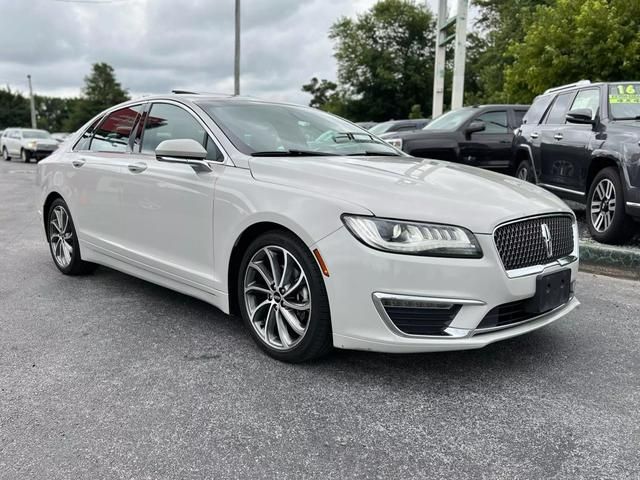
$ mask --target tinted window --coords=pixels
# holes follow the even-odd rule
[[[96,130],[90,145],[90,151],[117,152],[125,152],[128,150],[129,138],[137,117],[143,107],[139,105],[122,108],[115,111],[108,115]]]
[[[146,121],[145,128],[142,139],[142,152],[145,153],[153,154],[156,148],[162,141],[172,139],[193,139],[202,145],[208,151],[207,160],[221,160],[223,156],[215,144],[209,137],[202,125],[188,112],[184,108],[169,104],[157,103],[152,106]]]
[[[93,133],[95,128],[98,124],[101,121],[102,117],[100,117],[83,133],[82,137],[78,140],[73,149],[75,151],[81,151],[88,150],[90,145],[91,139]]]
[[[493,111],[484,113],[475,118],[475,121],[483,121],[485,124],[485,130],[477,133],[482,134],[496,134],[508,133],[509,131],[507,119],[507,112],[506,111]]]
[[[51,136],[49,132],[44,130],[24,130],[23,133],[23,138],[28,139],[46,139],[51,138]]]
[[[594,118],[598,110],[600,101],[600,89],[588,89],[586,90],[581,90],[576,96],[571,107],[571,110],[575,109],[586,108],[590,109],[592,113],[592,118]]]
[[[524,118],[528,111],[524,110],[514,110],[515,125],[513,126],[518,127],[520,127],[524,122]]]
[[[531,124],[535,125],[539,123],[553,99],[553,96],[549,95],[537,97],[527,112],[524,116],[522,123],[527,124]]]
[[[626,84],[613,84],[609,86],[608,102],[611,116],[615,119],[623,119],[636,120],[640,115],[640,84],[636,83]]]
[[[568,110],[569,105],[573,97],[574,92],[567,93],[558,95],[549,113],[545,123],[548,124],[564,124],[566,121],[565,117]]]
[[[448,112],[433,120],[423,128],[426,130],[442,130],[451,131],[455,130],[470,118],[476,110],[472,108],[463,108],[461,109],[453,110]]]

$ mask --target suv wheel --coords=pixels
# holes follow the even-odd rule
[[[10,161],[11,159],[11,157],[9,155],[6,147],[3,147],[2,152],[3,159],[6,161]]]
[[[70,275],[79,275],[89,273],[95,269],[97,265],[82,260],[77,235],[74,224],[67,205],[61,198],[54,200],[49,209],[47,216],[47,239],[49,244],[52,257],[56,266],[63,274]]]
[[[28,152],[24,149],[22,149],[21,152],[20,151],[22,161],[26,163],[30,163],[30,156]]]
[[[254,340],[271,356],[281,361],[300,362],[317,358],[329,352],[332,348],[331,325],[328,299],[322,275],[315,260],[305,245],[291,234],[275,231],[259,236],[245,252],[240,268],[237,289],[241,315]]]
[[[607,167],[599,172],[592,183],[587,198],[587,222],[592,237],[599,242],[608,243],[621,243],[630,237],[633,229],[633,222],[625,212],[624,194],[620,175],[614,167]]]
[[[515,175],[518,179],[532,183],[534,183],[534,178],[533,171],[531,163],[528,159],[523,159],[517,167]]]

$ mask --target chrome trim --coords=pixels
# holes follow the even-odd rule
[[[496,327],[482,328],[477,328],[473,331],[471,336],[475,336],[477,334],[489,333],[492,332],[507,329],[521,325],[538,320],[546,316],[556,313],[560,311],[571,304],[573,299],[574,301],[575,295],[571,295],[568,301],[552,310],[548,311],[537,316],[529,319],[518,322]]]
[[[634,207],[640,207],[640,203],[632,202],[627,201],[626,204],[627,206]]]
[[[469,336],[472,330],[449,327],[442,332],[446,335],[422,335],[408,334],[398,329],[389,317],[382,303],[382,299],[391,299],[411,301],[420,301],[437,304],[471,305],[480,306],[487,305],[483,301],[471,299],[448,298],[438,297],[428,297],[411,295],[393,294],[378,292],[374,292],[372,295],[373,302],[376,309],[387,327],[396,335],[407,338],[441,339],[442,340],[463,338]]]
[[[562,187],[558,187],[556,186],[543,183],[540,183],[537,185],[546,188],[564,192],[569,193],[576,195],[585,196],[584,192],[579,191],[566,188]]]
[[[575,215],[567,212],[560,212],[558,213],[550,213],[539,215],[521,218],[502,223],[496,226],[493,230],[491,235],[496,253],[505,272],[508,278],[516,278],[544,272],[548,268],[556,266],[565,266],[571,264],[579,259],[579,234]],[[571,254],[546,264],[540,265],[535,265],[518,269],[507,270],[504,265],[502,258],[495,242],[495,234],[498,229],[507,225],[540,218],[551,217],[554,216],[566,216],[572,219],[572,223],[574,242],[574,248]]]

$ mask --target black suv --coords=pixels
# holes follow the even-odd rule
[[[529,107],[525,105],[485,105],[466,107],[450,111],[432,121],[421,130],[403,133],[394,132],[379,136],[389,143],[416,157],[439,159],[485,168],[495,169],[504,173],[513,173],[515,169],[511,150],[514,132],[520,125]]]
[[[593,83],[584,80],[577,83],[550,89],[535,99],[514,139],[514,159],[517,164],[516,177],[538,184],[565,198],[587,204],[586,218],[591,234],[596,240],[607,243],[619,243],[628,238],[634,231],[633,218],[640,219],[640,82]]]

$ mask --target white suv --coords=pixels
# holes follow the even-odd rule
[[[44,130],[17,128],[9,128],[4,131],[0,140],[0,146],[2,150],[3,160],[8,161],[15,157],[20,157],[24,162],[28,163],[32,159],[38,161],[48,156],[58,148],[58,142],[52,137],[50,133]]]

